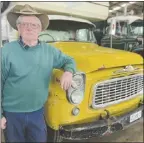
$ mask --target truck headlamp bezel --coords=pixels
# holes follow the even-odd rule
[[[86,78],[84,73],[82,72],[78,72],[74,74],[73,77],[72,85],[67,91],[67,98],[70,103],[76,105],[80,104],[83,100],[84,99],[85,85],[85,80]],[[78,97],[78,99],[75,98]]]

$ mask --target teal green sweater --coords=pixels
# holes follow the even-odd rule
[[[1,48],[2,50],[2,108],[4,111],[15,112],[30,112],[35,111],[41,108],[45,103],[48,97],[48,87],[51,79],[53,68],[60,69],[62,68],[65,71],[69,71],[73,73],[76,71],[76,66],[74,60],[70,57],[66,55],[56,48],[51,46],[51,45],[45,43],[39,42],[39,44],[33,47],[24,46],[21,40],[17,40],[19,41],[15,41],[5,44],[3,48]]]

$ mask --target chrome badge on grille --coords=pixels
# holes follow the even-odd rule
[[[131,72],[138,69],[139,68],[134,68],[133,66],[129,65],[125,67],[124,68],[113,72],[113,74],[117,74],[125,72]]]

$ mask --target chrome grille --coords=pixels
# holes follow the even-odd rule
[[[108,105],[115,104],[120,102],[131,98],[134,97],[140,93],[143,89],[143,75],[141,74],[137,74],[139,75],[134,75],[118,78],[112,79],[98,83],[94,86],[93,95],[93,101],[92,106],[93,108],[104,107]]]

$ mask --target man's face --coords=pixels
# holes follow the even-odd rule
[[[17,25],[18,29],[18,31],[20,35],[22,38],[22,39],[27,40],[37,40],[38,38],[38,36],[41,31],[41,24],[38,18],[34,16],[23,16],[21,20],[21,23]]]

